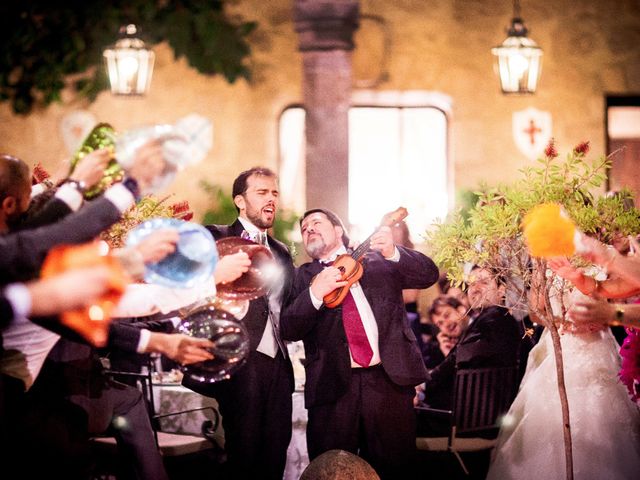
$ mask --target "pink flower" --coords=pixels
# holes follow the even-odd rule
[[[172,209],[173,217],[175,218],[187,221],[191,220],[193,217],[193,213],[190,208],[188,201],[183,201],[174,204],[169,207]]]
[[[547,157],[550,158],[554,158],[558,156],[558,153],[555,147],[555,139],[551,138],[544,152]]]
[[[578,144],[574,149],[574,153],[577,154],[581,154],[585,155],[589,152],[590,146],[589,141],[588,141]]]
[[[44,169],[40,163],[39,163],[34,166],[32,174],[32,185],[34,185],[42,182],[50,177],[49,173]]]
[[[634,401],[638,400],[638,393],[635,389],[635,382],[640,381],[640,331],[632,328],[626,328],[627,335],[620,350],[622,361],[622,367],[619,373],[619,376],[623,384],[625,384]]]

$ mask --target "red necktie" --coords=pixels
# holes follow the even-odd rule
[[[354,361],[363,367],[368,367],[373,356],[373,352],[369,342],[359,313],[353,297],[349,290],[342,303],[342,308],[343,324],[348,341],[352,357]]]

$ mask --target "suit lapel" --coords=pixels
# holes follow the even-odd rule
[[[229,226],[228,232],[228,236],[241,236],[242,232],[245,229],[239,219],[235,219],[237,220]]]

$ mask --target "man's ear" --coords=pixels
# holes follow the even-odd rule
[[[238,209],[243,210],[245,209],[246,205],[244,197],[242,194],[239,194],[234,197],[234,203]]]
[[[17,201],[15,197],[11,196],[6,196],[3,200],[0,205],[0,207],[2,211],[5,215],[9,215],[14,213],[16,211],[17,207]]]

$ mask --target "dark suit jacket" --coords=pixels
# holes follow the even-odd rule
[[[73,212],[66,202],[54,196],[57,189],[48,190],[33,198],[27,211],[24,219],[11,230],[14,231],[25,230],[37,228],[53,223]]]
[[[403,289],[421,289],[429,287],[437,281],[438,270],[433,261],[421,253],[398,246],[400,253],[400,262],[387,261],[377,252],[368,253],[363,260],[364,272],[360,282],[377,322],[379,333],[379,345],[382,367],[394,383],[403,386],[414,386],[424,381],[426,373],[416,339],[407,322],[402,293]],[[284,339],[294,341],[303,340],[305,349],[305,367],[306,373],[305,398],[306,408],[333,402],[345,393],[351,380],[351,366],[347,340],[342,321],[342,307],[330,309],[323,306],[317,311],[310,298],[309,286],[313,277],[324,268],[319,262],[315,261],[301,265],[296,274],[291,304],[283,312],[281,319],[281,330]]]
[[[458,343],[438,366],[430,371],[425,387],[425,397],[428,404],[435,408],[450,408],[456,369],[513,366],[518,365],[523,333],[521,325],[503,306],[492,306],[483,309],[479,316],[470,324]]]
[[[10,302],[6,299],[4,295],[0,292],[0,328],[1,328],[9,324],[13,319],[14,315],[13,308]]]
[[[89,241],[95,238],[99,233],[119,220],[121,216],[120,212],[114,204],[106,198],[102,197],[82,207],[78,212],[68,215],[60,221],[37,228],[26,230],[21,230],[0,237],[0,285],[18,281],[27,281],[38,276],[42,263],[50,249],[61,244],[75,244]],[[69,208],[61,200],[53,199],[47,205],[38,217],[43,223],[55,221],[55,216],[71,212]],[[58,321],[49,319],[34,319],[35,322],[64,335],[76,335],[69,330],[62,329]],[[2,339],[0,330],[0,352],[2,349]],[[8,321],[3,320],[1,325],[7,325]],[[118,336],[116,342],[120,342],[122,338]]]
[[[33,229],[17,231],[0,237],[0,284],[5,284],[16,281],[23,281],[31,279],[37,276],[42,263],[50,249],[59,244],[74,244],[86,242],[93,239],[105,229],[109,227],[120,219],[121,215],[116,206],[106,198],[102,197],[85,205],[78,211],[53,224]]]
[[[250,346],[252,350],[256,349],[260,342],[267,322],[269,311],[268,299],[265,295],[250,302],[249,310],[242,320],[249,333]],[[283,278],[282,301],[285,305],[290,294],[294,269],[292,260],[286,245],[269,236],[268,242],[275,259],[283,270],[284,274]],[[235,236],[240,237],[244,229],[240,221],[236,220],[233,224],[227,226],[223,225],[210,225],[206,227],[212,234],[216,240],[223,238]],[[212,395],[212,388],[216,384],[205,384],[191,380],[186,376],[182,383],[187,387],[199,393],[206,395]]]

